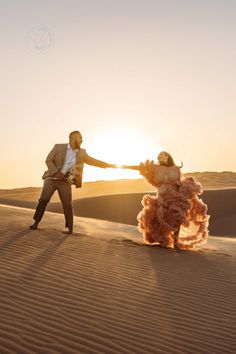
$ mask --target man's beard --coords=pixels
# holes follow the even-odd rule
[[[75,141],[74,145],[76,149],[79,149],[81,144],[80,142]]]

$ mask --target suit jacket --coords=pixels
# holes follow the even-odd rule
[[[42,177],[44,179],[55,176],[56,173],[60,172],[63,166],[66,156],[67,148],[68,144],[56,144],[50,152],[47,157],[45,162],[48,168],[44,173]],[[110,164],[93,158],[88,155],[85,149],[80,148],[77,154],[76,162],[76,166],[75,166],[77,174],[76,179],[76,188],[80,188],[82,185],[82,179],[84,163],[94,166],[102,168],[110,167]]]

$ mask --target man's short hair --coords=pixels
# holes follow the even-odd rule
[[[74,134],[80,134],[78,135],[82,136],[80,132],[81,131],[75,130],[77,131],[73,131],[69,134],[69,138]]]

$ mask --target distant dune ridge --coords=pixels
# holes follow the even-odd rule
[[[208,243],[195,252],[170,250],[154,246],[144,246],[137,227],[93,219],[75,218],[75,235],[67,236],[59,232],[64,223],[64,215],[46,212],[39,230],[31,231],[27,227],[34,210],[0,205],[0,311],[1,315],[0,328],[0,354],[30,354],[35,353],[56,354],[97,354],[104,353],[115,354],[128,353],[171,354],[175,353],[230,354],[234,353],[236,345],[236,311],[235,290],[236,284],[235,271],[236,239],[210,238]]]
[[[106,181],[84,182],[82,189],[77,189],[73,188],[73,199],[83,198],[106,195],[115,194],[143,193],[150,192],[154,192],[155,188],[149,184],[142,177],[137,179],[126,179],[110,181]],[[236,188],[236,172],[230,172],[227,171],[223,172],[197,172],[184,174],[184,176],[194,176],[202,185],[204,190],[209,189],[217,189]],[[26,187],[28,188],[4,189],[0,189],[0,198],[19,200],[36,201],[40,195],[41,187]],[[51,201],[59,201],[58,195],[55,193]]]

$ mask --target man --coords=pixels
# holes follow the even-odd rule
[[[80,146],[82,142],[82,134],[78,131],[72,131],[69,136],[69,144],[56,144],[48,155],[46,159],[47,170],[42,177],[44,180],[44,186],[33,218],[35,221],[30,227],[31,231],[36,229],[44,214],[47,205],[55,191],[58,190],[59,196],[63,206],[66,224],[65,225],[67,229],[66,234],[73,234],[73,214],[72,199],[71,184],[66,176],[73,166],[74,168],[74,178],[73,183],[79,189],[82,185],[82,176],[84,163],[102,168],[115,168],[116,164],[110,164],[93,158],[88,155],[85,149],[81,149]]]

